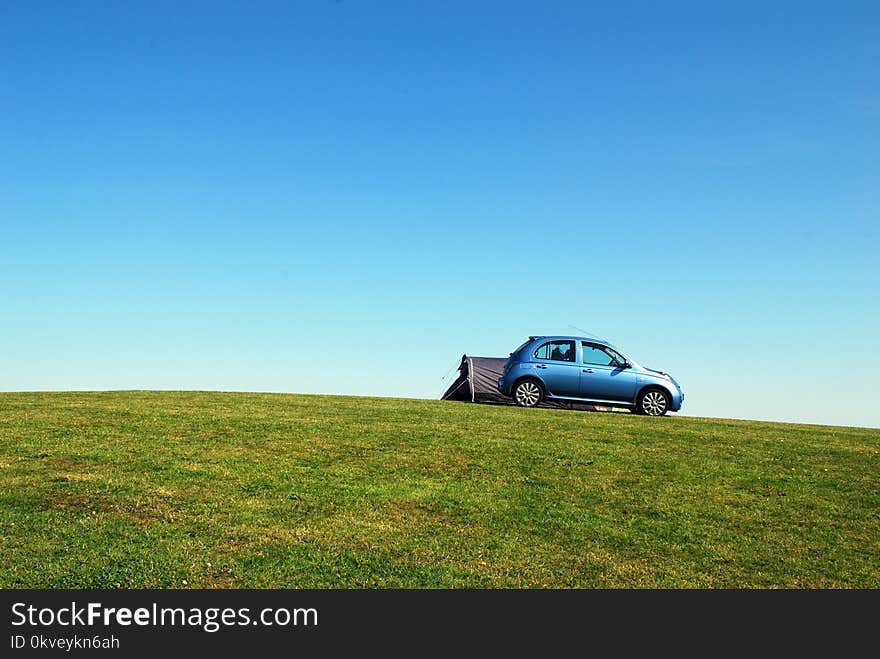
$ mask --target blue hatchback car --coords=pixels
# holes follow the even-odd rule
[[[512,396],[518,406],[534,407],[544,400],[587,402],[609,406],[624,407],[641,414],[659,416],[680,410],[685,397],[678,383],[668,373],[643,367],[607,342],[592,338],[565,336],[533,336],[513,352],[505,364],[498,386],[499,391],[506,396]]]

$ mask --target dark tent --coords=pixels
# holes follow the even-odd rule
[[[492,404],[502,404],[511,405],[515,404],[512,398],[502,395],[497,388],[497,382],[501,375],[507,358],[483,357],[471,357],[464,354],[459,367],[459,375],[442,396],[440,400],[450,400]],[[545,401],[540,402],[539,407],[594,410],[595,406],[585,403],[562,401]]]
[[[459,369],[459,375],[442,396],[440,400],[452,400],[483,403],[513,404],[512,400],[499,392],[497,388],[497,382],[502,373],[506,358],[479,357],[471,357],[463,355]]]

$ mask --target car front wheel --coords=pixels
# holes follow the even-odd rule
[[[513,393],[513,398],[518,406],[529,407],[534,407],[539,404],[543,396],[543,392],[539,384],[531,380],[525,380],[518,383],[515,387]]]
[[[660,416],[665,415],[669,408],[670,404],[670,400],[668,394],[659,389],[650,389],[640,394],[636,411],[641,414],[652,416]]]

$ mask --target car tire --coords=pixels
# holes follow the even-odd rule
[[[535,407],[541,402],[544,396],[543,388],[537,381],[530,379],[518,381],[514,387],[512,395],[516,405],[523,407]]]
[[[659,388],[649,388],[642,392],[639,396],[635,410],[638,414],[652,416],[662,416],[666,414],[671,404],[671,400],[669,394]]]

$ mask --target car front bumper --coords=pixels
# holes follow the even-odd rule
[[[683,392],[678,384],[674,382],[675,388],[671,392],[671,402],[670,411],[675,412],[679,411],[683,405],[684,397]]]

